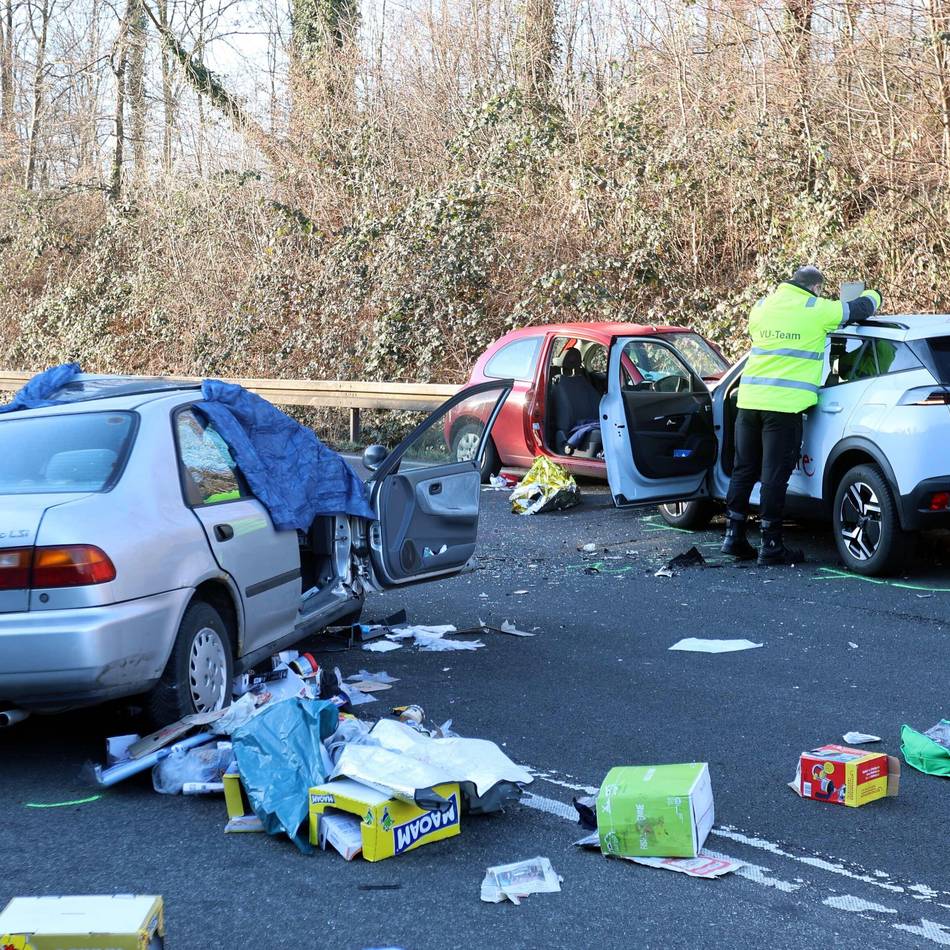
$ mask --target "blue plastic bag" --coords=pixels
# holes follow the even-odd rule
[[[0,407],[0,413],[15,411],[23,409],[42,408],[53,404],[51,397],[80,373],[80,366],[76,362],[53,367],[33,376],[21,389],[16,392],[10,402]]]
[[[307,833],[301,833],[301,826],[308,817],[308,792],[310,787],[322,784],[328,779],[322,742],[337,729],[339,714],[337,706],[328,701],[293,698],[266,707],[232,734],[233,747],[241,777],[249,802],[268,833],[275,834],[284,831],[304,854],[312,852]]]

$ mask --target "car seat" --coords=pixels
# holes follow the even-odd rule
[[[561,373],[554,386],[555,451],[560,454],[573,454],[596,457],[602,454],[602,441],[599,429],[599,408],[601,395],[583,372],[581,354],[574,346],[564,352],[561,368]],[[573,450],[567,444],[573,430],[582,423],[596,423],[597,427],[586,433]]]

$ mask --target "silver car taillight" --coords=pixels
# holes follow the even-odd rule
[[[938,388],[931,386],[919,387],[906,391],[899,401],[898,405],[933,406],[945,406],[950,405],[950,389]]]

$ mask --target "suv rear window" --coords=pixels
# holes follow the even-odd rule
[[[946,381],[950,380],[950,337],[935,337],[927,340],[928,346],[934,362],[936,370],[936,378],[940,381]]]
[[[61,414],[18,419],[11,418],[0,420],[0,495],[67,492],[99,492],[110,488],[121,472],[136,431],[136,415],[130,412],[98,412]]]

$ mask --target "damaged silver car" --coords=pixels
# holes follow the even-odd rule
[[[164,379],[80,375],[45,407],[11,412],[0,417],[0,710],[54,711],[139,694],[155,722],[169,722],[188,714],[218,709],[230,702],[232,677],[329,624],[357,619],[367,592],[453,575],[463,570],[475,552],[480,496],[479,458],[511,383],[503,380],[467,388],[444,404],[390,453],[376,445],[367,450],[364,463],[373,471],[368,490],[375,521],[346,515],[318,516],[306,531],[276,531],[265,506],[252,494],[226,443],[195,404],[201,400],[200,384]],[[479,420],[482,444],[472,458],[461,463],[443,435],[449,413]]]

